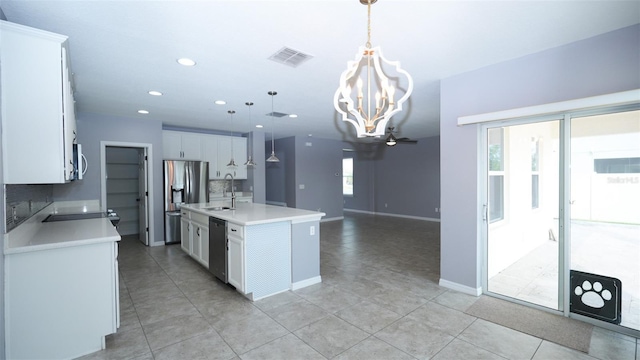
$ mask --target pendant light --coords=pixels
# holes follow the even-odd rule
[[[248,158],[244,165],[248,167],[253,167],[257,165],[252,159],[252,149],[253,137],[252,135],[250,140],[249,138],[248,149]],[[251,106],[255,103],[251,102],[246,102],[245,104],[249,109],[249,113],[250,129],[252,129],[253,125],[252,126],[251,110]]]
[[[227,165],[227,167],[231,167],[233,168],[237,167],[237,165],[234,160],[233,145],[233,114],[235,114],[235,111],[233,110],[229,110],[228,113],[230,114],[231,122],[231,142],[230,140],[231,148],[231,157],[230,161]]]
[[[271,126],[272,134],[272,141],[271,139],[272,145],[272,149],[271,156],[265,160],[268,162],[279,162],[280,160],[276,157],[274,147],[274,114],[273,97],[278,94],[274,91],[269,91],[268,93],[272,98],[272,110],[271,114],[272,118],[272,128]]]

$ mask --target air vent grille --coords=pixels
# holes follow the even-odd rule
[[[310,59],[314,57],[313,56],[288,47],[284,47],[269,57],[270,60],[290,66],[295,68],[296,67]]]
[[[283,117],[288,116],[288,114],[279,112],[272,112],[265,114],[267,116],[271,117],[271,116],[279,118]]]

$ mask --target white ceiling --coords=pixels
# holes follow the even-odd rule
[[[77,111],[137,118],[160,122],[164,125],[230,131],[229,109],[237,111],[232,121],[235,131],[247,132],[250,127],[247,100],[255,103],[251,110],[253,123],[263,123],[267,132],[271,131],[271,98],[266,92],[275,89],[274,111],[297,114],[298,118],[283,117],[275,120],[275,138],[294,135],[353,140],[355,133],[348,124],[339,119],[332,103],[340,75],[366,40],[366,8],[357,0],[222,1],[61,1],[3,0],[0,4],[7,20],[69,36],[72,65],[75,76]],[[420,138],[439,134],[439,83],[440,79],[597,35],[640,22],[640,1],[433,1],[379,0],[372,8],[372,44],[381,46],[387,59],[398,60],[414,79],[414,91],[404,111],[391,120],[403,137]],[[285,46],[313,55],[312,59],[295,68],[268,60],[269,56]],[[177,64],[176,58],[191,57],[198,65],[188,68]],[[148,90],[162,91],[162,97],[149,96]],[[214,105],[217,99],[227,100],[227,105]],[[148,115],[137,114],[138,109],[150,110]]]

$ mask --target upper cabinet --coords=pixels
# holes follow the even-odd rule
[[[169,160],[199,160],[209,162],[209,180],[222,179],[228,173],[232,174],[235,179],[247,179],[247,169],[244,164],[247,158],[247,139],[243,137],[235,137],[219,135],[202,134],[176,131],[165,130],[163,133],[163,158]],[[227,167],[232,155],[232,148],[234,161],[238,166],[234,168]]]
[[[163,158],[169,160],[202,160],[202,146],[201,135],[193,133],[173,131],[163,131]]]
[[[75,114],[67,36],[52,33],[0,20],[0,48],[0,67],[1,89],[3,165],[4,182],[8,184],[43,184],[64,183],[74,179],[73,145],[77,142]]]

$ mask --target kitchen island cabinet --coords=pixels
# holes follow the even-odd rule
[[[297,289],[321,282],[319,263],[319,221],[324,213],[305,210],[250,203],[238,203],[235,210],[212,210],[222,206],[229,206],[229,202],[213,202],[204,204],[188,204],[182,206],[183,216],[204,215],[227,221],[227,265],[228,282],[249,299],[255,301],[284,291]]]

